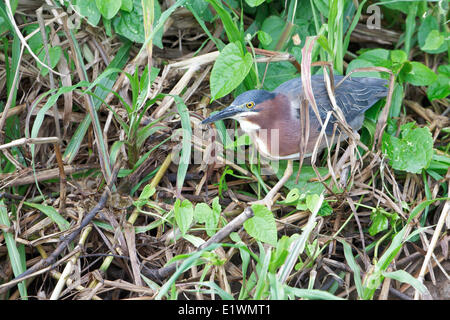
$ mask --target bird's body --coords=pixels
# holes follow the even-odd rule
[[[304,100],[304,94],[300,78],[295,78],[282,84],[272,92],[261,90],[251,90],[243,93],[234,100],[231,105],[218,113],[204,120],[203,123],[208,123],[227,118],[238,120],[243,131],[249,135],[261,154],[271,159],[298,159],[300,155],[300,148],[302,135],[300,113]],[[355,131],[361,129],[364,118],[364,112],[387,94],[386,80],[375,78],[348,78],[335,89],[334,95],[337,104],[341,110],[349,126]],[[312,90],[315,98],[321,122],[325,121],[328,112],[333,110],[322,75],[313,75],[311,79]],[[309,106],[309,136],[305,156],[311,155],[322,127],[310,105]],[[336,118],[332,115],[325,130],[327,135],[331,137]],[[333,83],[337,84],[344,77],[335,75]],[[318,149],[322,149],[326,144],[322,143]]]
[[[299,159],[301,133],[300,126],[300,111],[303,94],[302,82],[298,77],[283,83],[272,92],[268,92],[264,90],[252,90],[244,93],[235,99],[231,106],[238,106],[255,100],[255,106],[250,110],[231,116],[240,122],[241,129],[249,135],[261,154],[272,159]],[[387,95],[386,80],[374,78],[347,78],[335,91],[336,103],[341,109],[348,123],[353,130],[360,130],[364,119],[364,112],[380,99]],[[327,114],[332,108],[322,75],[314,75],[311,80],[313,92],[322,122],[324,122]],[[321,125],[311,107],[309,105],[309,125],[311,129],[309,133],[306,156],[312,152],[321,129]],[[332,115],[326,129],[326,134],[331,135],[336,118]],[[335,76],[335,83],[339,82],[344,77]],[[263,95],[261,102],[256,98]],[[324,147],[323,143],[320,148]]]

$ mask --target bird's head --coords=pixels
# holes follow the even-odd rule
[[[240,121],[246,120],[247,117],[252,116],[252,119],[257,119],[256,115],[266,107],[270,106],[270,104],[265,103],[275,98],[277,94],[263,90],[251,90],[241,94],[227,107],[221,111],[213,115],[202,121],[202,124],[206,124],[218,121],[224,119],[234,119]]]

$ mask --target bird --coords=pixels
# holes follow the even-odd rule
[[[321,122],[320,122],[309,103],[309,137],[306,143],[306,150],[300,147],[302,135],[301,112],[306,106],[301,78],[294,78],[283,83],[272,91],[258,89],[246,91],[235,98],[229,106],[205,119],[201,124],[207,124],[226,119],[233,119],[238,121],[241,128],[251,139],[260,154],[271,160],[288,160],[287,166],[282,178],[278,182],[267,194],[264,199],[252,202],[265,205],[270,209],[273,204],[273,199],[278,192],[293,173],[293,159],[299,159],[302,152],[304,157],[311,156],[328,112],[334,110],[328,94],[323,75],[311,75],[311,85]],[[357,131],[362,127],[364,119],[364,113],[378,101],[388,95],[387,80],[378,78],[364,77],[346,77],[335,75],[334,84],[344,80],[334,90],[335,101],[341,110],[347,123],[353,131]],[[332,114],[325,129],[325,133],[329,138],[333,133],[333,127],[338,120]],[[319,152],[327,145],[323,142],[319,147]],[[302,114],[306,114],[304,109]]]

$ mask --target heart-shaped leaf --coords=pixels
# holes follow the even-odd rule
[[[216,61],[212,70],[210,80],[211,93],[213,100],[219,99],[234,90],[245,78],[250,70],[252,63],[252,55],[248,52],[244,55],[242,53],[238,43],[230,43],[224,47]]]

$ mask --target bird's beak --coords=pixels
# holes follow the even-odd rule
[[[202,121],[202,124],[206,124],[218,121],[224,119],[228,118],[232,118],[235,115],[242,112],[242,108],[235,106],[232,105],[218,112],[213,115]]]

